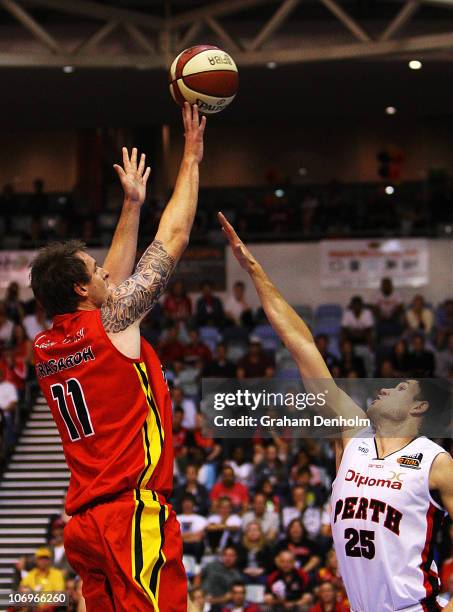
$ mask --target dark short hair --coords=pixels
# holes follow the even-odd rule
[[[186,492],[183,496],[181,502],[182,503],[185,501],[189,501],[195,505],[196,503],[196,499],[194,495],[189,492]]]
[[[90,282],[90,276],[84,261],[76,254],[86,250],[85,244],[78,240],[72,240],[64,243],[54,242],[41,249],[33,261],[30,274],[31,285],[34,295],[50,318],[60,314],[72,313],[77,310],[80,298],[74,290],[74,284]]]
[[[421,425],[421,432],[430,437],[449,437],[453,412],[452,411],[452,391],[453,387],[449,381],[438,379],[417,379],[419,387],[419,392],[414,399],[421,401],[425,401],[430,405],[426,412]]]

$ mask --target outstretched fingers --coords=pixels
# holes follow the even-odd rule
[[[122,149],[123,163],[124,171],[127,173],[129,170],[131,165],[130,162],[128,151],[126,147],[123,147]]]
[[[230,242],[236,241],[240,242],[240,240],[233,227],[226,218],[223,214],[222,212],[218,212],[218,218],[222,226],[222,228]]]
[[[121,181],[125,177],[126,175],[126,174],[124,170],[120,165],[116,164],[113,165],[113,166],[117,174]]]
[[[146,185],[148,179],[150,175],[151,169],[150,167],[147,167],[142,179],[143,184]]]
[[[145,161],[146,157],[144,153],[142,153],[140,157],[140,160],[137,172],[140,177],[142,176],[145,168]]]

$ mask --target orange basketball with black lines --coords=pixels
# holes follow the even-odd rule
[[[224,110],[232,101],[237,93],[239,80],[238,75],[238,70],[234,61],[229,54],[215,46],[209,45],[197,45],[181,52],[174,60],[169,71],[169,85],[171,94],[176,103],[182,106],[185,100],[192,105],[196,103],[203,114],[213,114]]]

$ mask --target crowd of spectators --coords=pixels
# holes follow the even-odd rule
[[[447,227],[453,223],[453,208],[449,204],[448,189],[417,183],[400,183],[389,196],[385,189],[385,184],[345,184],[336,182],[326,185],[302,185],[280,184],[270,181],[268,186],[252,188],[201,188],[198,209],[192,234],[192,242],[202,240],[204,244],[220,233],[216,214],[219,209],[224,210],[246,239],[263,240],[308,240],[328,237],[404,236],[431,236],[451,232]],[[36,179],[31,194],[16,193],[12,184],[5,185],[0,193],[0,247],[5,248],[34,248],[53,239],[81,238],[91,246],[104,246],[110,244],[121,202],[119,197],[109,197],[101,209],[90,210],[90,204],[78,195],[77,188],[71,193],[46,193],[44,180]],[[144,239],[155,231],[164,205],[163,201],[153,200],[143,209],[141,227]]]
[[[209,280],[201,283],[199,297],[194,301],[180,281],[174,283],[142,323],[142,333],[155,347],[165,368],[173,404],[173,439],[175,458],[174,492],[171,500],[181,525],[185,566],[189,577],[191,597],[197,610],[206,612],[285,610],[319,612],[341,612],[350,609],[338,568],[329,525],[331,483],[334,476],[334,451],[328,440],[286,438],[276,433],[269,439],[235,440],[206,437],[200,407],[200,387],[202,378],[271,378],[296,367],[270,327],[261,308],[254,312],[247,299],[247,286],[237,281],[225,300],[216,295]],[[307,321],[314,332],[316,343],[334,377],[350,378],[377,376],[388,378],[441,376],[453,379],[453,298],[433,307],[418,293],[406,304],[389,279],[383,279],[373,301],[367,305],[360,296],[353,296],[348,307],[333,309],[336,328],[329,319],[329,330],[315,317]],[[31,364],[30,339],[49,324],[39,306],[21,303],[18,287],[12,282],[0,307],[1,372],[0,405],[9,433],[8,415],[12,413]],[[70,610],[80,610],[80,582],[65,562],[59,535],[64,518],[57,517],[52,523],[48,547],[38,549],[35,559],[22,559],[17,566],[16,587],[27,588],[52,568],[52,581],[64,580],[72,598]],[[441,569],[442,587],[449,598],[453,593],[453,530],[446,524],[434,555]]]

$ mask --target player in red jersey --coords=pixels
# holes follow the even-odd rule
[[[71,476],[65,511],[72,517],[65,529],[65,549],[72,567],[83,578],[83,591],[88,611],[180,611],[187,610],[187,581],[182,562],[182,540],[174,511],[166,501],[171,490],[173,461],[172,444],[171,401],[161,365],[153,349],[140,335],[139,324],[161,295],[176,264],[187,245],[197,205],[200,163],[202,159],[205,118],[199,119],[197,107],[186,104],[183,110],[185,141],[184,154],[173,194],[161,218],[157,234],[132,273],[136,250],[140,208],[144,201],[150,168],[145,169],[144,154],[137,165],[137,150],[133,148],[131,158],[123,148],[123,168],[115,166],[125,194],[123,210],[103,268],[99,266],[78,241],[51,244],[40,251],[32,264],[31,283],[35,296],[53,319],[53,327],[34,338],[34,353],[38,380],[58,427]]]

